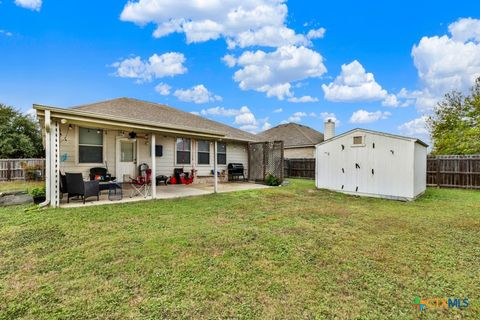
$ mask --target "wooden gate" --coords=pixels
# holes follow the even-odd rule
[[[284,174],[284,164],[283,141],[276,141],[272,142],[267,142],[249,143],[249,162],[248,179],[260,182],[264,182],[266,177],[270,174],[281,179],[283,182]]]

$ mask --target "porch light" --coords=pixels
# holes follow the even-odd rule
[[[67,123],[67,119],[62,119],[60,120],[61,124],[66,124]]]

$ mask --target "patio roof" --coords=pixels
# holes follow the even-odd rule
[[[239,141],[257,141],[257,136],[236,128],[189,113],[165,105],[128,98],[119,98],[96,103],[78,106],[71,108],[61,108],[36,104],[34,106],[39,117],[43,116],[45,110],[50,110],[52,114],[52,118],[57,117],[78,121],[85,121],[91,123],[96,123],[100,125],[132,128],[176,134],[183,134],[187,135]]]

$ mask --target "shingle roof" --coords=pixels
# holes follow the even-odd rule
[[[323,141],[325,136],[321,133],[307,126],[302,125],[294,123],[288,123],[286,124],[282,124],[260,133],[257,135],[260,140],[267,140],[271,141],[276,140],[284,140],[284,147],[303,146],[313,146]]]
[[[249,141],[258,141],[257,137],[254,135],[239,129],[177,109],[161,104],[129,98],[118,98],[115,99],[89,104],[72,107],[72,109],[95,113],[100,115],[129,117],[133,120],[142,121],[157,122],[161,124],[177,125],[181,127],[187,127],[198,130],[212,130],[221,132],[225,135],[225,139]]]

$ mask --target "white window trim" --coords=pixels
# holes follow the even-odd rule
[[[104,167],[105,163],[107,155],[107,151],[105,135],[105,129],[100,128],[96,127],[86,126],[82,126],[76,125],[75,128],[75,133],[76,137],[75,142],[75,162],[76,166],[82,166],[89,167],[102,165]],[[79,160],[79,149],[80,145],[79,140],[80,140],[79,131],[80,127],[83,128],[98,130],[99,129],[103,131],[102,138],[102,147],[103,151],[102,160],[104,161],[97,163],[80,163]]]
[[[225,145],[225,152],[223,153],[218,152],[219,149],[217,144],[217,154],[215,155],[217,158],[217,165],[220,166],[226,166],[228,163],[228,158],[227,160],[228,152],[228,146],[227,142],[223,141],[219,142],[220,143],[224,143]],[[220,164],[218,161],[218,154],[225,154],[225,164]]]
[[[174,156],[174,162],[175,166],[192,166],[193,162],[193,150],[192,146],[193,142],[193,139],[185,137],[175,137],[174,140],[174,151],[175,149]],[[186,164],[178,163],[177,160],[177,139],[180,139],[178,138],[185,139],[189,139],[190,141],[190,163]]]
[[[211,162],[212,149],[212,145],[211,141],[207,140],[200,140],[202,139],[194,141],[196,142],[196,165],[200,167],[209,167],[213,165]],[[209,148],[208,155],[209,153],[209,163],[207,164],[200,164],[198,154],[200,151],[197,150],[199,150],[198,143],[199,145],[199,141],[204,141],[208,142]],[[202,153],[207,153],[205,152],[201,152]]]
[[[362,135],[352,135],[351,139],[352,143],[351,147],[365,147],[366,145],[366,135],[364,134]],[[360,144],[354,144],[353,141],[355,137],[362,137],[362,142],[364,143]]]

